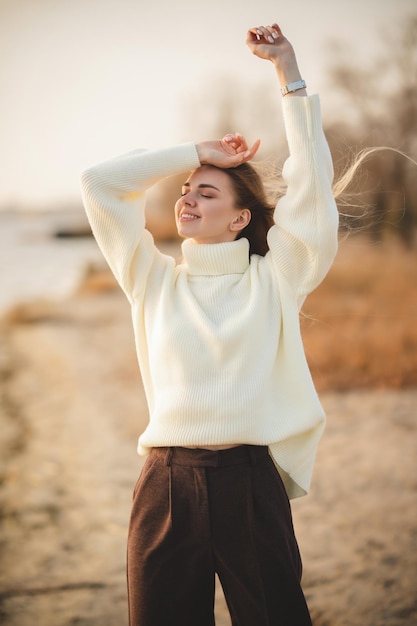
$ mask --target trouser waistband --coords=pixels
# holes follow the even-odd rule
[[[200,448],[168,447],[157,447],[152,449],[151,456],[155,455],[163,458],[166,465],[178,465],[194,467],[218,467],[245,464],[255,465],[258,460],[269,454],[267,446],[262,446],[246,444],[223,450],[208,450]]]

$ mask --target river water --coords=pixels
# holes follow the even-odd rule
[[[63,229],[71,231],[86,227],[86,219],[82,211],[70,211],[60,210],[41,213],[34,212],[0,211],[0,315],[15,304],[39,298],[60,299],[69,295],[76,289],[88,264],[105,264],[102,255],[92,237],[73,237],[59,238],[55,236],[57,231]]]

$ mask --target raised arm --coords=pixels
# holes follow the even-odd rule
[[[300,302],[321,282],[331,265],[337,250],[338,214],[332,191],[333,168],[329,148],[323,132],[318,95],[308,97],[300,72],[293,47],[283,35],[278,25],[267,26],[250,29],[247,36],[247,44],[255,56],[273,63],[281,86],[285,127],[290,155],[283,168],[283,177],[287,187],[287,192],[277,205],[274,216],[275,224],[268,233],[268,241],[273,262],[280,274],[284,276]]]
[[[115,158],[90,168],[82,173],[81,180],[83,202],[96,240],[116,278],[130,299],[137,297],[144,286],[149,269],[157,253],[150,233],[145,230],[145,190],[164,177],[194,169],[200,165],[195,145],[190,143],[161,150],[150,151],[137,150]]]

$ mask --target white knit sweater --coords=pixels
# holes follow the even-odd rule
[[[138,452],[145,455],[155,446],[202,446],[243,443],[267,445],[291,499],[308,492],[317,445],[324,427],[325,418],[306,362],[299,329],[299,309],[306,295],[319,284],[329,269],[337,249],[338,214],[331,190],[332,166],[329,150],[322,129],[318,96],[283,99],[283,111],[290,154],[282,172],[288,186],[286,195],[276,204],[275,224],[268,233],[270,252],[264,257],[253,255],[249,261],[247,240],[215,244],[197,244],[192,240],[184,240],[182,247],[184,262],[177,266],[173,259],[159,252],[144,224],[145,190],[161,178],[200,167],[195,145],[191,143],[156,151],[137,150],[87,170],[82,175],[83,199],[94,235],[105,257],[131,304],[137,353],[149,408],[149,424],[139,439]]]

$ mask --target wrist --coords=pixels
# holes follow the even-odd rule
[[[207,163],[205,153],[204,147],[202,143],[198,143],[196,144],[195,145],[196,149],[198,158],[201,166]]]
[[[301,74],[296,60],[294,56],[292,58],[286,59],[278,58],[280,59],[272,59],[278,78],[282,88],[286,85],[297,81],[302,80]]]

